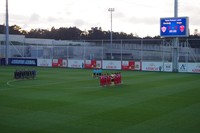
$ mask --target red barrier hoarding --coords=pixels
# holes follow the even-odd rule
[[[52,67],[67,67],[67,61],[62,59],[53,59],[52,63]]]
[[[122,70],[135,70],[135,62],[133,61],[122,61]]]
[[[96,60],[85,60],[84,68],[90,69],[95,68],[96,68]]]

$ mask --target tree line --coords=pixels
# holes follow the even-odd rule
[[[16,25],[11,25],[13,26],[9,26],[9,34],[24,35],[28,38],[41,38],[46,39],[65,40],[103,40],[110,39],[110,31],[105,31],[100,27],[93,27],[89,30],[87,31],[83,31],[76,27],[61,27],[57,29],[54,27],[53,26],[50,30],[46,29],[31,29],[30,31],[26,31],[21,28],[20,26]],[[128,34],[123,32],[112,32],[113,38],[114,39],[132,39],[141,38],[136,35],[131,34],[133,33]],[[5,27],[4,25],[0,25],[0,34],[5,34]]]
[[[25,35],[26,38],[41,38],[46,39],[65,40],[109,40],[110,38],[110,31],[105,31],[100,27],[93,27],[89,30],[87,31],[83,31],[76,27],[61,27],[57,29],[54,27],[53,26],[50,30],[46,29],[32,29],[29,31],[23,30],[20,26],[16,25],[11,25],[13,26],[9,26],[9,34],[21,35]],[[125,39],[129,40],[134,39],[140,39],[142,38],[138,36],[131,33],[129,34],[122,32],[112,32],[113,40],[116,39],[121,40]],[[193,40],[189,42],[192,46],[193,47],[200,47],[200,36],[196,35],[191,35],[187,38],[192,39],[198,39],[194,41]],[[5,34],[5,25],[0,25],[0,34]],[[158,39],[162,38],[160,36],[156,36],[152,37],[151,36],[147,36],[143,38],[146,39]],[[169,39],[171,38],[166,38]]]

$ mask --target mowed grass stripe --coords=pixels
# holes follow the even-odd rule
[[[190,106],[174,111],[171,112],[156,118],[145,121],[141,123],[135,124],[137,125],[132,125],[128,127],[118,131],[117,133],[125,132],[129,132],[134,131],[134,132],[151,133],[159,132],[160,133],[177,133],[181,132],[186,133],[198,133],[200,130],[198,127],[200,121],[199,112],[199,108],[200,104],[198,103],[199,104],[194,104]]]
[[[15,132],[94,132],[147,132],[167,132],[169,131],[180,132],[189,131],[192,127],[191,131],[199,131],[197,124],[200,119],[194,119],[190,126],[188,122],[181,122],[193,119],[194,115],[199,113],[199,81],[200,79],[198,74],[163,73],[151,72],[138,72],[122,71],[124,84],[120,86],[103,87],[99,87],[99,81],[91,78],[92,70],[73,69],[37,68],[38,72],[37,80],[26,80],[12,83],[14,87],[5,85],[6,81],[1,82],[0,87],[15,88],[4,91],[0,91],[0,109],[1,117],[4,122],[0,122],[0,128],[2,131]],[[180,120],[180,114],[187,114],[187,109],[194,113],[184,117]],[[8,75],[11,75],[13,67],[8,67]],[[175,122],[179,122],[179,126],[174,126]],[[6,79],[10,80],[11,78],[7,75]],[[110,73],[114,71],[106,71]],[[9,131],[5,129],[9,127]]]

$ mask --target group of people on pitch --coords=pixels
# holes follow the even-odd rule
[[[98,68],[95,68],[93,71],[93,78],[99,78],[102,74],[102,69]]]
[[[16,70],[14,73],[14,79],[27,79],[32,78],[33,80],[36,76],[36,70]]]
[[[121,73],[114,73],[112,74],[102,74],[100,77],[100,85],[103,86],[118,85],[120,85],[122,82]]]

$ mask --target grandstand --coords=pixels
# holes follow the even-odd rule
[[[23,35],[9,35],[10,42],[9,49],[9,58],[18,57],[35,58],[56,59],[60,58],[67,59],[80,59],[111,60],[119,60],[152,61],[159,61],[170,62],[172,59],[172,41],[164,39],[146,39],[124,40],[113,40],[112,53],[112,59],[111,54],[110,44],[109,40],[100,40],[86,41],[88,40],[80,41],[68,41],[48,39],[39,39],[27,38]],[[179,54],[179,62],[200,62],[200,48],[194,46],[194,40],[187,39],[179,40],[178,56]],[[5,57],[5,35],[1,34],[0,37],[0,57],[3,58]],[[193,47],[189,46],[192,41]],[[200,41],[198,40],[195,42],[199,43]],[[198,46],[198,44],[195,45]]]

